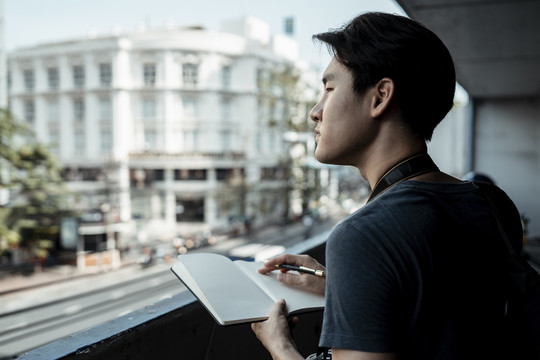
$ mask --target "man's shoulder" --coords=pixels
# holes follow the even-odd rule
[[[354,213],[345,219],[344,224],[361,229],[385,226],[389,223],[404,222],[411,224],[428,221],[430,216],[437,217],[439,212],[452,212],[456,204],[471,203],[471,212],[480,195],[475,190],[474,184],[469,183],[451,184],[422,182],[418,181],[405,181],[394,186],[383,193],[374,200],[366,204]]]
[[[474,183],[466,181],[460,182],[435,182],[427,181],[409,180],[398,183],[387,191],[390,193],[398,194],[401,196],[422,197],[430,194],[445,195],[451,196],[456,195],[474,194],[476,187]]]

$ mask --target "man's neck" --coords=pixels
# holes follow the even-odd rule
[[[375,185],[384,174],[388,170],[398,162],[412,156],[423,152],[427,152],[427,145],[423,142],[411,142],[413,143],[401,144],[397,143],[389,146],[381,146],[368,154],[364,162],[360,165],[358,167],[362,176],[369,182],[371,188],[373,189]]]

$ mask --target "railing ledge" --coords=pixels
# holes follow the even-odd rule
[[[167,316],[172,313],[196,304],[194,295],[186,291],[180,293],[139,310],[134,311],[118,318],[74,334],[68,337],[52,342],[30,351],[22,355],[18,359],[30,360],[47,359],[57,359],[72,355],[80,355],[87,354],[100,347],[106,346],[110,342],[130,333],[147,324],[163,316]]]
[[[245,324],[226,327],[219,327],[190,292],[186,291],[113,320],[39,347],[22,355],[17,359],[26,360],[49,359],[132,359],[164,358],[199,359],[248,358],[267,359],[268,355],[251,331],[250,324]],[[295,339],[299,350],[309,353],[315,351],[320,333],[320,326],[322,319],[322,311],[301,315],[299,324],[294,329]],[[324,249],[328,232],[324,232],[286,250],[290,253],[307,253],[324,264]]]

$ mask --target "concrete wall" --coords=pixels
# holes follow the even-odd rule
[[[456,107],[436,129],[432,141],[429,145],[429,151],[435,161],[442,170],[460,178],[471,170],[489,175],[513,200],[521,213],[530,220],[528,224],[528,237],[540,236],[540,98],[518,99],[502,99],[492,98],[472,100],[468,105]],[[473,128],[468,122],[473,121]]]
[[[490,175],[494,180],[515,202],[520,212],[530,219],[529,226],[529,236],[540,236],[540,113],[540,99],[536,98],[529,99],[499,99],[475,100],[475,138],[474,159],[475,169]]]
[[[459,105],[454,108],[438,126],[435,130],[431,141],[428,145],[429,152],[432,157],[441,170],[454,176],[460,178],[468,171],[467,166],[467,156],[468,134],[467,120],[468,108],[464,105]]]

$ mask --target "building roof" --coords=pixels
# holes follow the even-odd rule
[[[251,53],[260,55],[265,54],[270,57],[278,56],[292,60],[296,60],[298,56],[298,45],[292,38],[278,35],[271,35],[262,31],[246,30],[240,25],[244,22],[258,26],[244,26],[248,29],[264,30],[265,23],[254,18],[243,18],[228,22],[229,28],[223,31],[213,31],[200,26],[190,26],[143,29],[132,32],[68,39],[43,43],[14,50],[9,54],[10,58],[33,56],[40,56],[62,52],[103,50],[107,48],[114,49],[123,49],[147,51],[168,49],[166,50],[176,49],[184,51],[205,51],[216,52],[232,56]]]

